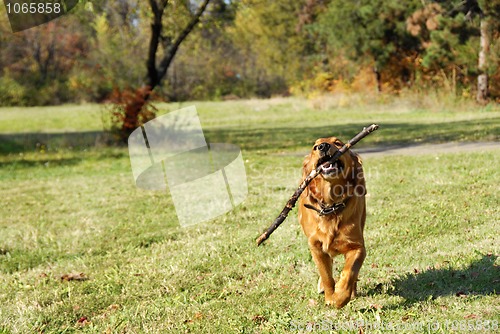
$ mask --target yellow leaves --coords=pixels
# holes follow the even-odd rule
[[[90,2],[86,2],[85,5],[85,9],[90,12],[94,13],[94,7],[92,3],[93,2],[88,1]]]
[[[109,32],[109,25],[107,20],[105,14],[101,14],[96,17],[94,24],[94,28],[97,36],[102,38],[104,36]]]

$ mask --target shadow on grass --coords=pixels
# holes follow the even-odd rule
[[[88,148],[103,145],[111,145],[113,142],[112,134],[102,131],[88,131],[86,132],[47,133],[26,133],[4,134],[0,134],[0,154],[18,153],[32,151],[39,151],[43,149],[47,149],[51,150],[55,148]]]
[[[70,166],[75,165],[81,162],[83,158],[63,158],[47,157],[47,156],[40,160],[16,159],[17,160],[0,161],[0,168],[25,168],[41,166],[49,167],[49,166],[53,167],[58,166]]]
[[[405,147],[409,145],[419,144],[440,143],[456,141],[500,140],[500,123],[490,119],[470,121],[463,121],[427,124],[423,123],[380,123],[380,130],[365,138],[358,146],[363,147],[390,146],[391,149],[395,147]],[[238,145],[244,150],[288,150],[310,148],[316,139],[321,137],[336,136],[346,142],[370,123],[353,123],[336,126],[305,127],[288,127],[233,129],[214,129],[204,130],[208,142],[226,142]]]
[[[257,128],[248,127],[244,128],[215,128],[203,129],[207,142],[218,143],[231,143],[239,146],[244,150],[284,150],[288,151],[309,148],[316,139],[321,137],[336,136],[345,141],[351,138],[369,124],[365,123],[352,123],[335,126],[329,125],[314,127],[309,127],[305,125],[300,127],[279,127]],[[500,122],[495,119],[481,119],[479,120],[436,123],[381,123],[378,131],[372,135],[365,138],[358,146],[363,147],[390,146],[391,148],[408,146],[413,144],[438,143],[457,141],[500,140]],[[93,132],[0,134],[0,154],[16,153],[38,149],[37,146],[44,145],[50,149],[69,147],[92,147],[102,145],[109,145],[113,143],[112,136],[108,133],[100,131]]]
[[[410,303],[447,296],[466,297],[469,295],[485,295],[498,294],[500,291],[500,268],[495,263],[497,256],[489,254],[481,256],[482,258],[472,263],[469,267],[462,269],[455,269],[450,267],[444,268],[432,268],[423,272],[409,273],[393,282],[394,289],[391,293],[405,298],[407,303]]]

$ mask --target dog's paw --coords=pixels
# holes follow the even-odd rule
[[[324,297],[325,295],[325,305],[328,306],[335,306],[335,301],[333,291],[331,292],[326,291]]]
[[[340,291],[335,291],[335,293],[333,295],[334,302],[334,306],[338,309],[339,309],[345,306],[351,299],[351,297],[352,291],[342,290]]]
[[[322,282],[321,277],[319,277],[317,285],[317,290],[318,294],[321,294],[325,292],[324,286]]]
[[[325,305],[328,306],[336,306],[335,301],[332,295],[330,298],[326,298],[325,296]]]

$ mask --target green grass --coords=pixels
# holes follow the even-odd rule
[[[55,140],[45,149],[35,148],[29,140],[18,145],[3,137],[4,152],[0,157],[0,218],[0,333],[98,333],[188,332],[199,333],[283,333],[300,326],[322,326],[366,322],[362,329],[370,333],[384,332],[370,327],[377,323],[424,324],[422,332],[432,332],[426,328],[440,322],[445,333],[471,322],[474,326],[484,325],[486,320],[499,321],[499,213],[500,150],[459,154],[429,154],[416,156],[367,157],[364,162],[368,189],[366,237],[368,253],[358,285],[360,296],[341,310],[324,307],[323,296],[315,294],[317,274],[294,210],[286,222],[258,249],[254,240],[275,217],[299,182],[301,161],[297,153],[306,152],[316,137],[338,134],[346,140],[370,122],[379,122],[382,128],[359,145],[363,146],[499,139],[500,108],[492,106],[477,110],[462,108],[439,111],[398,102],[387,104],[314,107],[311,102],[295,99],[215,103],[196,102],[209,142],[234,142],[242,147],[249,183],[248,199],[235,210],[212,221],[187,228],[179,228],[170,196],[165,193],[140,190],[134,186],[126,148],[93,148],[89,146],[58,147]],[[0,121],[9,118],[10,128],[25,133],[99,130],[100,120],[86,113],[100,114],[96,106],[68,107],[74,118],[64,122],[65,107],[18,109],[19,117],[9,116],[13,109],[0,109]],[[60,276],[71,273],[84,273],[89,279],[82,281],[62,281]],[[342,262],[338,257],[334,265],[338,277]],[[163,105],[161,110],[173,110],[179,105]]]
[[[93,130],[102,130],[101,109],[95,105],[63,105],[65,106],[35,107],[4,107],[0,109],[0,133],[37,132],[59,132],[70,131]]]
[[[158,104],[159,115],[191,105],[196,105],[207,139],[212,142],[230,142],[238,145],[245,150],[265,150],[289,152],[296,151],[304,151],[304,147],[309,147],[315,138],[335,134],[341,138],[347,139],[358,132],[361,128],[374,122],[379,123],[382,127],[377,136],[370,136],[363,141],[362,146],[385,145],[401,145],[455,141],[500,140],[500,106],[494,104],[482,107],[466,101],[459,103],[440,103],[432,99],[414,102],[399,99],[383,104],[377,103],[371,104],[353,99],[340,103],[336,98],[323,98],[311,101],[295,98],[280,98],[268,100],[251,100],[219,102],[199,102]],[[3,143],[0,148],[0,153],[13,153],[39,149],[40,144],[44,147],[78,147],[93,146],[96,142],[96,134],[108,126],[105,108],[94,105],[78,106],[37,107],[33,108],[0,108],[0,139]],[[428,106],[430,102],[434,103],[432,109]]]

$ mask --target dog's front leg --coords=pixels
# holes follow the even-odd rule
[[[335,307],[340,308],[346,305],[350,300],[351,296],[355,295],[356,283],[360,269],[365,258],[366,254],[365,248],[363,246],[353,250],[348,251],[345,255],[345,264],[343,269],[339,280],[335,286],[335,291],[333,296],[334,302]]]
[[[322,287],[324,291],[325,297],[325,303],[328,305],[334,305],[334,300],[335,282],[332,275],[332,266],[333,260],[328,254],[323,252],[321,244],[318,240],[317,242],[310,244],[310,248],[313,259],[318,269],[321,281]]]

